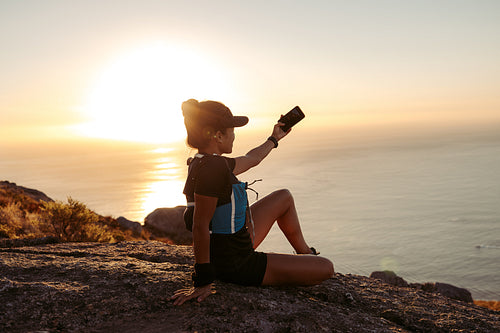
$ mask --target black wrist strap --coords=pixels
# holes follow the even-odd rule
[[[194,267],[195,272],[192,274],[192,278],[194,285],[194,287],[200,287],[213,283],[213,282],[215,278],[215,270],[212,264],[210,263],[198,264],[196,263]]]
[[[271,136],[266,140],[272,141],[270,142],[273,142],[274,146],[274,148],[277,148],[278,146],[278,141],[275,137]]]

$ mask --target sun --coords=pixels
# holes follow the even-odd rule
[[[182,102],[190,98],[223,100],[229,98],[228,79],[226,73],[212,61],[198,52],[185,48],[161,42],[157,42],[136,48],[114,59],[100,74],[93,84],[82,111],[89,121],[78,126],[78,131],[86,136],[120,140],[156,143],[163,143],[183,140],[186,136],[180,107]]]

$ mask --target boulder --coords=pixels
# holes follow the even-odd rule
[[[192,238],[192,233],[186,229],[183,216],[186,206],[178,206],[173,208],[160,208],[156,209],[145,218],[144,227],[154,235],[160,237],[166,237],[173,241],[175,244],[182,245],[191,245],[193,241]]]
[[[438,293],[449,298],[462,301],[469,303],[473,303],[472,294],[466,289],[457,287],[450,284],[437,282],[435,283],[426,283],[421,286],[421,289],[428,292]]]
[[[442,283],[438,282],[434,283],[415,283],[409,284],[402,278],[398,276],[392,271],[376,271],[371,273],[370,278],[378,279],[385,283],[399,287],[409,287],[433,293],[437,293],[452,299],[463,301],[468,303],[472,303],[473,301],[471,293],[466,289],[457,287],[446,283]]]
[[[373,272],[370,274],[370,278],[378,279],[385,283],[396,286],[401,287],[408,287],[409,285],[404,279],[398,276],[393,271],[389,271],[387,270],[385,271],[377,271]]]
[[[142,227],[140,223],[138,222],[131,221],[122,216],[121,216],[117,218],[117,221],[121,227],[125,229],[130,230],[136,235],[140,235],[142,231]]]

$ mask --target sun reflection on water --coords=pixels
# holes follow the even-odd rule
[[[157,208],[168,207],[173,207],[186,204],[186,200],[183,191],[187,169],[181,159],[179,155],[174,153],[172,149],[164,148],[160,148],[151,152],[156,155],[160,154],[163,156],[153,159],[152,168],[147,175],[148,181],[145,186],[141,198],[141,209],[145,217],[150,213]],[[169,157],[164,155],[169,153]]]

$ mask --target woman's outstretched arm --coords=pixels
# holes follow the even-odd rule
[[[255,148],[251,150],[243,156],[235,158],[235,167],[233,173],[236,175],[240,174],[248,170],[253,167],[257,166],[271,151],[275,146],[274,142],[270,140],[266,140],[264,143]],[[273,129],[272,136],[278,141],[280,140],[291,131],[285,132],[280,128],[285,124],[277,122]]]

